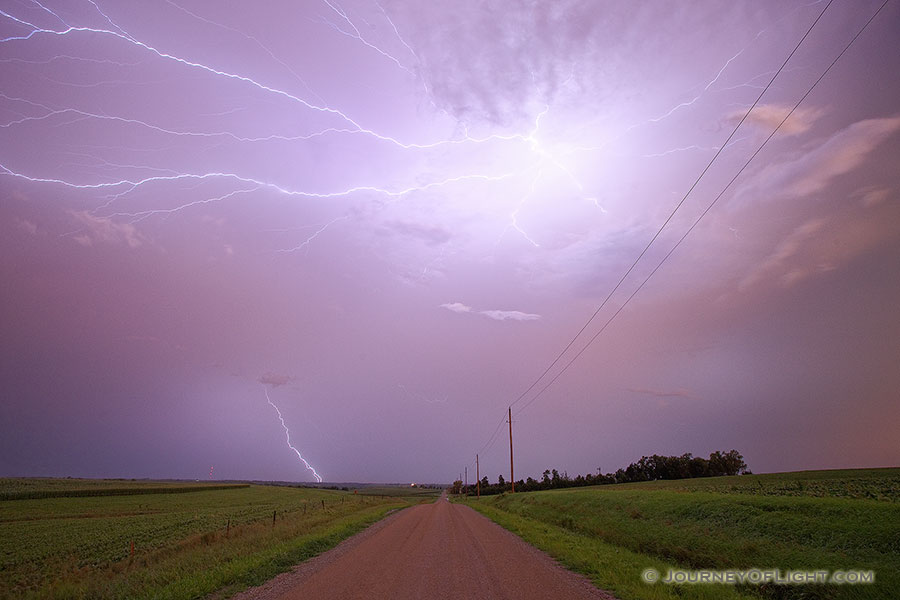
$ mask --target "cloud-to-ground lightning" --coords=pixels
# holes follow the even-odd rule
[[[767,7],[751,1],[641,11],[569,0],[557,3],[418,3],[407,0],[326,0],[223,4],[214,0],[165,0],[152,4],[106,0],[17,0],[0,4],[0,225],[6,294],[22,308],[1,336],[12,349],[46,339],[67,350],[82,332],[96,359],[106,348],[154,373],[177,361],[179,376],[166,379],[166,387],[191,386],[193,365],[212,365],[208,395],[183,395],[185,406],[230,406],[216,413],[229,422],[211,435],[263,418],[260,435],[283,460],[234,461],[222,454],[215,461],[254,466],[267,478],[318,481],[315,461],[333,478],[388,477],[370,469],[384,440],[365,437],[377,427],[403,439],[427,430],[430,443],[443,444],[428,421],[395,430],[402,419],[381,418],[392,401],[404,404],[410,419],[471,409],[476,418],[553,349],[555,339],[578,328],[615,283],[606,311],[676,235],[707,194],[789,104],[844,29],[874,0],[834,0],[830,36],[820,28],[770,88],[775,57],[824,0],[795,0]],[[681,258],[681,272],[656,284],[616,329],[617,353],[597,357],[612,369],[569,371],[589,407],[594,383],[645,366],[660,369],[654,381],[620,381],[618,389],[679,390],[666,376],[679,368],[675,351],[630,358],[645,338],[662,349],[667,335],[694,336],[687,297],[715,299],[721,325],[739,308],[729,285],[745,296],[773,293],[762,282],[746,290],[747,273],[778,258],[781,236],[826,211],[824,201],[804,196],[765,208],[806,171],[814,181],[841,170],[841,193],[855,203],[860,193],[849,166],[825,162],[857,138],[836,136],[834,128],[892,115],[899,91],[881,101],[863,96],[864,81],[891,81],[887,61],[842,73],[847,92],[820,95],[807,114],[796,113],[768,152],[697,233]],[[261,364],[290,369],[319,407],[287,406],[286,377],[269,373],[258,378],[300,464],[284,453],[270,413],[229,378],[257,371]],[[816,268],[841,269],[836,249],[814,264],[820,234],[790,238],[794,254],[764,276],[786,280]],[[878,236],[894,181],[873,181],[888,196],[861,212],[858,237]],[[721,158],[688,199],[686,179],[720,152]],[[761,91],[769,90],[735,137],[722,139]],[[185,473],[214,473],[203,452]],[[420,469],[405,455],[389,468]],[[55,299],[72,310],[42,313]],[[311,416],[328,414],[318,436]],[[583,333],[601,326],[602,310]],[[660,318],[638,318],[663,306]],[[550,401],[535,410],[558,411]]]
[[[317,482],[322,482],[323,480],[319,473],[316,470],[302,455],[300,451],[291,443],[290,432],[286,425],[280,409],[272,401],[265,386],[263,387],[268,404],[272,406],[275,410],[279,420],[285,432],[286,438],[286,442],[289,448],[296,454],[299,459],[313,475]]]

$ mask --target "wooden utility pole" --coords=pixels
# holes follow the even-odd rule
[[[464,489],[467,491],[468,484],[467,473],[467,465],[465,468],[465,485]]]
[[[514,469],[513,454],[512,425],[511,412],[511,407],[509,407],[509,411],[508,415],[510,447],[510,472],[511,492],[514,494],[515,490]]]
[[[480,498],[480,475],[479,458],[477,453],[476,456],[476,479],[477,497]]]

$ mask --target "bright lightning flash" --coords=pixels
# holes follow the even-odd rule
[[[310,472],[311,471],[317,482],[323,482],[322,478],[315,469],[302,455],[298,449],[292,445],[289,430],[278,407],[274,404],[268,394],[268,390],[264,387],[264,390],[267,401],[275,410],[281,423],[286,435],[286,442],[289,448],[294,451],[300,460]]]

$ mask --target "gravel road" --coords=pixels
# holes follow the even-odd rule
[[[430,598],[527,600],[532,598],[616,600],[613,596],[597,589],[584,577],[564,569],[548,556],[466,506],[451,503],[443,498],[434,503],[414,506],[392,515],[336,547],[257,588],[251,589],[234,597],[238,600],[381,599],[401,600]]]

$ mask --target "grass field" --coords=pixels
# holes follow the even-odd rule
[[[194,481],[159,481],[124,479],[99,480],[70,478],[59,479],[47,478],[0,478],[0,500],[39,499],[57,497],[76,497],[178,493],[214,489],[248,488],[249,484],[237,483],[213,483]]]
[[[891,502],[900,502],[900,469],[894,468],[876,469],[828,470],[766,474],[747,476],[722,477],[648,482],[637,484],[622,484],[619,488],[625,489],[635,485],[640,489],[659,489],[764,495],[824,497],[835,497],[877,500]]]
[[[469,505],[558,559],[565,565],[590,577],[597,586],[612,591],[623,600],[678,598],[868,599],[900,597],[900,469],[840,470],[653,482],[555,490],[467,499]],[[782,570],[828,570],[869,569],[875,571],[874,585],[684,585],[644,584],[640,574],[650,566],[664,575],[670,569],[778,568]]]
[[[236,590],[259,583],[328,548],[384,516],[388,511],[407,506],[418,498],[370,496],[330,490],[268,486],[225,487],[212,485],[198,491],[196,483],[63,480],[5,480],[0,481],[0,494],[52,492],[49,497],[0,501],[0,598],[197,598],[214,592],[223,597]],[[111,490],[114,495],[86,496],[76,493],[83,490]],[[65,491],[75,492],[74,496],[55,497]]]

